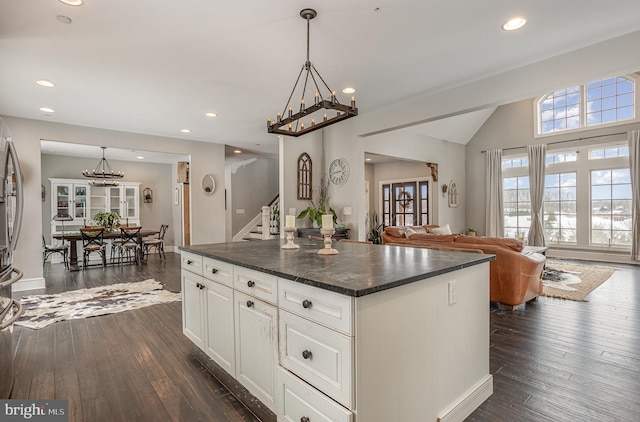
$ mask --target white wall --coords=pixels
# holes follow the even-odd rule
[[[420,173],[424,176],[430,174],[427,170],[426,162],[438,163],[438,181],[433,192],[437,197],[437,208],[434,212],[438,224],[449,224],[453,232],[462,232],[467,227],[465,215],[466,174],[465,163],[466,151],[463,145],[432,138],[405,130],[368,137],[363,143],[363,147],[366,152],[421,162],[417,167],[402,164],[390,170],[397,171],[398,177],[395,179],[401,179],[413,173]],[[456,183],[459,194],[458,208],[449,208],[448,203],[441,195],[441,187],[443,183],[449,185],[452,180]],[[380,175],[376,165],[376,172],[375,179],[378,181],[393,176],[387,171]],[[375,194],[375,204],[380,214],[379,205],[379,194]],[[370,185],[370,189],[379,190],[379,186]],[[424,166],[423,172],[419,169]],[[380,166],[381,171],[385,168]]]
[[[212,172],[221,185],[224,185],[224,145],[183,140],[54,123],[43,121],[4,116],[5,122],[11,130],[24,175],[25,204],[24,225],[15,255],[15,265],[24,270],[24,280],[42,280],[43,275],[42,266],[33,263],[41,263],[41,229],[42,213],[41,190],[41,162],[40,143],[41,139],[120,148],[134,148],[140,150],[165,152],[191,156],[191,178],[193,185],[191,201],[192,244],[223,242],[225,238],[224,195],[223,190],[218,190],[211,196],[207,196],[199,189],[200,181],[205,174]]]
[[[278,195],[278,160],[269,158],[253,158],[228,165],[230,169],[231,185],[230,205],[231,209],[231,236],[235,235],[261,212],[261,207],[266,205]],[[243,210],[243,213],[238,213],[238,210]]]

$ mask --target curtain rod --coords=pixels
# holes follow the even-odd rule
[[[546,145],[551,145],[577,141],[593,139],[603,137],[622,135],[625,135],[629,132],[621,132],[617,133],[601,135],[597,135],[566,140],[546,143]],[[502,151],[505,151],[517,149],[526,148],[526,146],[521,146],[519,147],[502,148]],[[488,150],[482,150],[481,153],[486,153]]]

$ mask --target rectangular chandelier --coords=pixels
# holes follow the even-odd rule
[[[312,9],[303,9],[299,15],[307,21],[307,59],[298,76],[283,112],[278,112],[275,121],[270,118],[266,121],[268,133],[272,133],[296,137],[331,125],[358,115],[358,109],[356,108],[355,97],[351,97],[351,105],[342,104],[336,99],[335,91],[331,90],[309,59],[309,36],[310,20],[317,16],[317,12]],[[293,108],[290,104],[304,73],[305,75],[300,95],[300,110],[294,113]],[[307,86],[313,84],[315,91],[312,105],[306,106],[305,101],[305,95],[307,91]],[[318,80],[324,85],[324,90],[319,87]]]

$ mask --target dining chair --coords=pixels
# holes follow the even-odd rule
[[[142,252],[142,242],[140,236],[141,227],[120,227],[121,234],[120,241],[115,248],[118,255],[118,264],[121,264],[125,262],[130,263],[140,263]],[[126,262],[124,259],[126,254]]]
[[[83,249],[83,268],[89,267],[89,258],[92,253],[98,253],[101,258],[103,267],[106,267],[106,253],[104,241],[104,228],[92,228],[84,227],[79,229],[82,237]]]
[[[55,253],[59,253],[62,255],[64,264],[67,269],[69,266],[68,261],[69,245],[63,243],[59,245],[50,245],[46,244],[45,238],[43,234],[42,238],[43,248],[43,266],[46,261],[51,255]]]
[[[151,248],[155,248],[157,252],[161,255],[161,258],[166,259],[164,251],[164,237],[169,225],[161,225],[159,233],[157,237],[148,238],[143,240],[143,255],[145,260],[147,259]]]

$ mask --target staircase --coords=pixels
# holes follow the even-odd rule
[[[250,222],[233,237],[233,241],[247,241],[273,239],[280,237],[279,194],[268,204],[270,205],[263,206],[261,212],[254,217]]]

